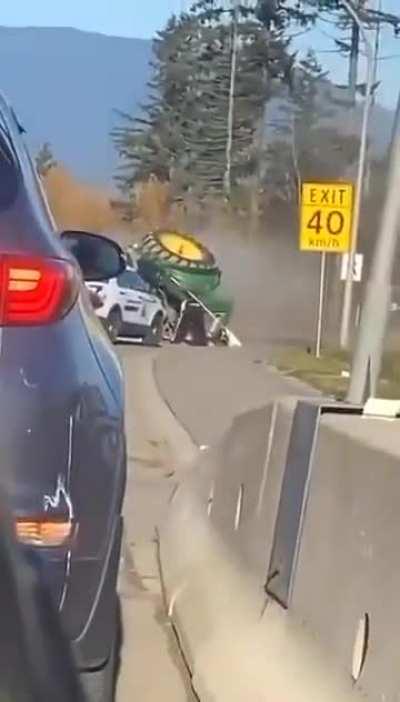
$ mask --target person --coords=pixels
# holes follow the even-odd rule
[[[203,346],[207,346],[208,342],[204,312],[200,306],[196,302],[189,300],[184,300],[182,304],[181,313],[181,319],[175,337],[175,343],[179,343],[186,342],[192,345]]]

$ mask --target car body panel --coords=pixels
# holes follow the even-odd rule
[[[121,336],[130,336],[145,337],[157,316],[165,317],[166,313],[162,302],[156,295],[149,291],[149,286],[142,280],[137,272],[133,267],[129,267],[119,278],[115,278],[103,283],[93,282],[87,282],[88,289],[100,295],[104,305],[96,309],[97,316],[105,322],[113,310],[119,310],[122,318]]]
[[[100,665],[107,660],[112,642],[111,617],[115,612],[115,590],[121,541],[121,515],[126,476],[126,454],[123,377],[118,359],[91,305],[87,291],[83,283],[76,303],[64,318],[44,326],[1,327],[0,333],[0,487],[5,489],[16,518],[66,517],[73,523],[75,538],[65,546],[49,549],[38,549],[54,599],[61,611],[65,626],[75,644],[77,660],[82,668],[89,669]],[[8,207],[1,207],[1,178],[0,183],[0,255],[7,253],[48,257],[73,261],[57,234],[40,182],[6,102],[0,96],[0,120],[10,132],[18,162],[16,168],[18,183],[17,195]]]

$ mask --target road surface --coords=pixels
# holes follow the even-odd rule
[[[237,414],[263,406],[275,397],[283,394],[302,395],[314,394],[313,390],[302,382],[284,377],[268,364],[268,348],[264,346],[246,346],[241,349],[211,348],[196,348],[184,346],[162,348],[155,364],[155,376],[159,392],[181,424],[185,427],[197,445],[214,445],[228,428]]]

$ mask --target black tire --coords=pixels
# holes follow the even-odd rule
[[[116,344],[121,333],[123,322],[121,312],[118,308],[113,308],[110,312],[106,321],[106,327],[109,337],[113,344]]]
[[[114,702],[120,663],[120,653],[122,638],[121,610],[119,599],[117,601],[115,626],[110,656],[104,667],[98,670],[92,671],[88,671],[81,673],[81,681],[87,702]]]
[[[151,326],[144,340],[144,345],[155,346],[159,346],[161,343],[163,335],[163,318],[161,314],[157,314],[154,318],[152,322]]]

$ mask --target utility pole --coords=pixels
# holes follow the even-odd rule
[[[373,80],[374,86],[377,82],[378,78],[378,71],[379,59],[381,44],[381,34],[382,30],[381,23],[378,19],[375,35],[374,58],[374,73]],[[382,6],[383,0],[378,0],[377,9],[380,15],[382,12]],[[373,104],[375,104],[375,97],[376,93],[374,90],[373,97]]]
[[[235,93],[236,86],[237,66],[238,42],[239,5],[239,0],[234,0],[232,13],[231,50],[231,61],[229,99],[227,131],[226,156],[226,166],[224,176],[224,187],[225,195],[229,198],[231,194],[232,182],[231,174],[232,168],[233,135],[234,127]]]
[[[376,96],[376,88],[378,85],[378,75],[379,55],[381,47],[381,40],[382,26],[379,18],[376,25],[374,55],[374,72],[372,101],[371,109],[375,108]],[[365,190],[368,197],[371,191],[372,171],[372,161],[370,152],[370,148],[368,151],[368,161],[366,177]],[[382,13],[382,4],[383,0],[378,0],[378,5],[377,9],[380,15]]]
[[[372,103],[372,93],[374,73],[374,52],[373,47],[361,20],[358,14],[350,0],[341,0],[341,3],[357,25],[365,45],[367,68],[366,94],[364,106],[360,144],[358,170],[355,197],[351,244],[347,274],[345,285],[340,336],[340,345],[342,349],[347,349],[349,344],[350,326],[353,295],[353,270],[357,248],[363,194],[366,168],[368,139],[369,120]]]
[[[376,91],[375,87],[378,83],[378,71],[381,36],[381,23],[378,18],[375,35],[374,56],[373,81],[373,89],[371,109],[374,108],[376,100]],[[370,194],[372,171],[370,149],[368,150],[368,161],[366,177],[366,195]],[[377,10],[381,15],[382,11],[382,4],[383,0],[378,0]]]
[[[400,172],[400,96],[399,98],[393,131],[387,193],[380,231],[375,250],[370,277],[366,289],[362,317],[353,361],[349,391],[347,398],[350,403],[363,403],[369,396],[375,397],[381,369],[385,335],[390,311],[391,293],[391,286],[396,249],[398,241],[400,228],[400,201],[399,192]]]
[[[358,70],[360,46],[360,28],[358,23],[352,18],[350,47],[349,68],[349,94],[352,106],[356,106],[357,85],[358,77]],[[358,10],[359,4],[358,2],[354,9]]]

